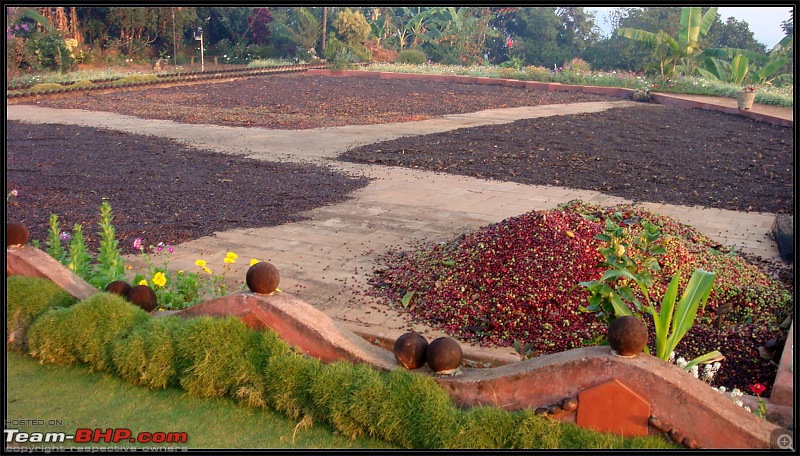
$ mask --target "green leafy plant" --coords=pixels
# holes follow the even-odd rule
[[[662,235],[659,228],[645,220],[625,220],[630,224],[640,223],[643,229],[638,236],[629,236],[628,228],[619,226],[609,217],[603,232],[594,237],[608,244],[600,249],[605,258],[605,264],[610,267],[599,280],[578,283],[589,291],[589,305],[585,310],[598,312],[600,316],[609,321],[621,316],[636,316],[640,318],[643,313],[650,314],[654,324],[656,356],[666,362],[676,347],[693,325],[699,308],[704,308],[712,289],[716,273],[695,269],[680,299],[678,295],[681,274],[678,270],[673,276],[660,303],[660,310],[651,302],[649,290],[653,283],[653,272],[661,269],[655,256],[667,253],[658,241]],[[713,351],[695,358],[688,363],[688,368],[702,362],[712,362],[721,359],[719,351]],[[638,251],[637,260],[628,255],[632,246]],[[630,284],[636,284],[638,293],[644,298],[643,302],[637,296]],[[633,310],[627,303],[633,304]]]
[[[397,61],[399,63],[406,63],[420,65],[424,64],[427,60],[427,57],[423,51],[419,49],[415,48],[413,49],[407,49],[402,51],[398,54]]]
[[[114,281],[124,278],[124,264],[118,244],[120,242],[116,239],[115,230],[113,224],[113,213],[110,205],[106,200],[101,204],[100,211],[99,233],[100,239],[100,245],[97,260],[97,264],[94,269],[94,273],[90,278],[89,282],[94,286],[98,288],[104,287]]]
[[[67,253],[61,243],[61,241],[66,239],[67,233],[60,231],[60,223],[56,214],[51,214],[49,218],[49,232],[46,244],[47,248],[45,252],[55,259],[66,266],[69,263],[66,261]]]
[[[67,267],[85,280],[90,281],[92,271],[90,265],[92,258],[88,251],[87,247],[85,243],[81,224],[75,224],[72,231],[72,235],[69,241],[69,259]]]

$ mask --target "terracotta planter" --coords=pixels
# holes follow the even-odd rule
[[[755,92],[748,92],[742,91],[737,94],[737,101],[738,109],[743,110],[750,110],[754,102],[755,96]]]

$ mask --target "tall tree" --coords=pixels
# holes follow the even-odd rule
[[[711,48],[737,48],[749,50],[755,52],[766,53],[767,50],[765,45],[757,41],[747,22],[738,20],[734,17],[730,17],[723,23],[718,13],[704,42],[704,47]]]
[[[600,35],[599,30],[595,22],[595,12],[587,11],[582,7],[559,7],[555,10],[561,20],[561,24],[558,28],[557,43],[562,52],[568,52],[571,56],[576,56],[599,39]]]
[[[274,20],[269,8],[265,7],[254,7],[247,19],[250,38],[250,43],[258,45],[264,45],[268,43],[271,33],[269,24]]]

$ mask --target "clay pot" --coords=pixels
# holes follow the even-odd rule
[[[19,245],[20,246],[27,244],[29,237],[29,230],[22,223],[16,222],[7,223],[7,247]]]
[[[423,335],[413,332],[407,332],[398,338],[395,343],[393,348],[393,352],[397,361],[407,369],[413,370],[422,367],[426,361],[426,352],[429,344]]]
[[[133,304],[138,306],[148,312],[150,312],[155,309],[157,303],[157,299],[154,291],[148,285],[137,285],[129,290],[126,295],[126,299]]]
[[[456,340],[449,337],[441,337],[434,340],[429,344],[426,352],[427,362],[435,374],[448,374],[460,367],[463,359],[463,353],[459,344]]]
[[[747,91],[741,91],[737,93],[737,106],[739,110],[751,110],[754,102],[755,96],[755,92]]]
[[[261,261],[251,266],[246,273],[246,283],[248,287],[252,292],[262,294],[270,294],[276,290],[280,281],[280,276],[276,267],[268,262]]]
[[[621,356],[632,357],[642,352],[648,340],[648,334],[646,326],[640,319],[633,316],[624,316],[615,319],[609,327],[607,334],[607,339],[612,349],[617,354]]]
[[[121,280],[117,280],[119,281],[114,281],[110,283],[105,287],[104,291],[126,297],[128,292],[131,290],[132,286],[126,282]]]

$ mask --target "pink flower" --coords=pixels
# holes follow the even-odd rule
[[[133,249],[136,250],[141,251],[143,247],[142,246],[142,239],[140,238],[136,238],[133,243]]]

